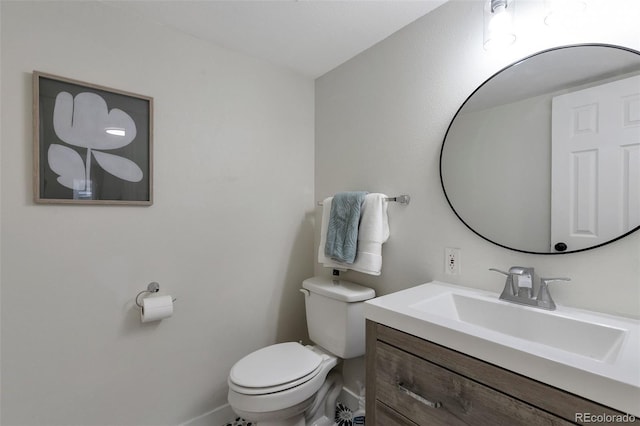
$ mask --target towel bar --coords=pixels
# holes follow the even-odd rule
[[[397,202],[401,204],[406,204],[407,206],[410,202],[410,196],[406,194],[405,194],[393,197],[386,197],[385,200],[388,201]],[[318,206],[322,206],[322,202],[320,200],[317,204]]]

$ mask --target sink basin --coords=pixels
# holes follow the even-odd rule
[[[410,305],[409,308],[426,312],[491,330],[504,334],[602,361],[611,362],[615,360],[627,330],[598,323],[590,322],[533,308],[524,309],[520,306],[497,300],[447,292],[441,295]]]
[[[496,293],[435,281],[365,301],[365,318],[430,341],[627,413],[640,417],[640,321],[633,319],[566,307],[559,304],[554,312],[501,300]]]

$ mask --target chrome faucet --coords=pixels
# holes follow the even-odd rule
[[[489,270],[498,272],[506,276],[505,286],[499,298],[505,300],[516,303],[540,308],[550,310],[555,310],[556,306],[552,298],[548,288],[548,283],[559,281],[570,281],[570,278],[540,278],[540,284],[538,288],[537,295],[534,296],[534,290],[533,286],[534,278],[534,268],[514,266],[507,272],[493,268]]]

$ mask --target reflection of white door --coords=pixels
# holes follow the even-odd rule
[[[559,243],[565,243],[568,251],[578,250],[606,242],[640,225],[640,75],[553,98],[552,121],[552,148],[551,251],[560,251],[555,246]]]

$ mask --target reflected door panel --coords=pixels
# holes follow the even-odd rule
[[[635,76],[554,97],[552,103],[552,119],[551,250],[559,243],[565,243],[568,250],[578,250],[607,242],[629,229],[640,225],[640,76]]]

